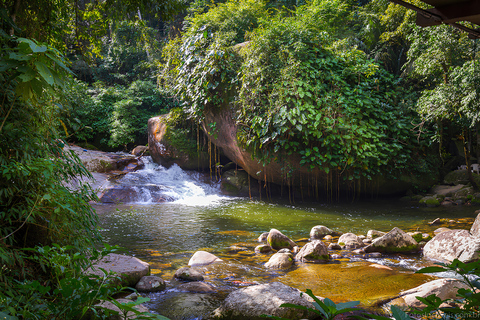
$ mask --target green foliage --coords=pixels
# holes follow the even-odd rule
[[[78,141],[88,141],[102,148],[116,148],[147,143],[147,122],[150,117],[166,113],[177,105],[176,101],[170,97],[166,92],[158,90],[154,82],[137,80],[126,88],[121,86],[90,88],[84,83],[76,81],[66,90],[66,104],[68,108],[63,114],[62,119],[67,125],[68,139]]]
[[[261,3],[231,1],[212,7],[206,14],[198,14],[189,20],[188,28],[180,41],[176,40],[167,47],[163,79],[175,84],[176,91],[186,104],[185,112],[198,121],[212,108],[224,107],[233,102],[237,111],[237,122],[240,126],[239,137],[265,164],[281,151],[285,156],[300,154],[301,163],[313,169],[321,169],[326,175],[334,171],[343,175],[345,180],[369,179],[379,173],[393,173],[408,166],[418,144],[413,132],[414,113],[406,106],[410,103],[409,94],[398,88],[399,81],[345,41],[334,41],[343,31],[341,16],[352,10],[348,5],[334,0],[311,3],[299,8],[292,17],[284,17],[283,13],[272,17]],[[250,41],[240,46],[233,46],[246,40]],[[245,33],[246,25],[251,32]]]
[[[461,276],[462,280],[469,288],[467,289],[462,288],[457,291],[457,299],[448,300],[450,299],[442,300],[434,295],[424,298],[416,297],[427,306],[425,309],[412,311],[415,315],[420,313],[429,314],[444,319],[457,316],[461,317],[464,316],[468,317],[469,314],[477,314],[480,310],[480,283],[479,279],[480,273],[480,261],[464,263],[456,259],[452,262],[447,264],[439,263],[437,264],[438,266],[422,268],[416,272],[419,273],[452,272]],[[446,302],[453,302],[463,306],[460,308],[447,308],[439,307]]]

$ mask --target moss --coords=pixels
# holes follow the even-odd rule
[[[417,241],[417,243],[421,242],[423,239],[423,235],[420,233],[419,233],[412,235],[412,236],[415,241]]]
[[[427,199],[423,202],[429,207],[435,207],[440,205],[440,201],[438,199],[434,198],[429,198],[431,199]]]
[[[401,248],[395,247],[391,247],[375,246],[375,248],[382,252],[395,253],[402,253],[413,252],[418,250],[418,245],[409,245],[411,246],[399,247]]]
[[[345,246],[345,243],[341,242],[337,243],[341,246]]]

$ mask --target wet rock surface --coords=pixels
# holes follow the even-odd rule
[[[450,262],[457,259],[463,262],[468,262],[476,260],[480,258],[480,238],[472,236],[468,230],[449,230],[441,233],[437,235],[424,246],[423,251],[424,256],[428,258]]]

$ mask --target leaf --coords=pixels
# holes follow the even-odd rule
[[[55,83],[53,74],[52,74],[50,70],[43,62],[37,61],[34,63],[37,68],[38,71],[42,77],[49,85],[53,85]]]
[[[30,55],[23,54],[19,54],[14,52],[10,52],[9,56],[9,60],[10,59],[18,61],[27,61],[31,60],[32,56]]]
[[[348,301],[350,302],[340,303],[336,304],[337,310],[343,310],[341,309],[351,308],[356,306],[361,302],[357,301]]]
[[[398,307],[393,305],[391,306],[391,310],[393,317],[397,320],[412,320],[412,318]]]
[[[447,269],[440,267],[426,267],[416,271],[415,273],[431,273],[442,272],[447,271]]]

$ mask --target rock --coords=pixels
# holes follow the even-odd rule
[[[443,232],[451,231],[451,229],[444,227],[440,228],[439,228],[435,230],[434,229],[434,234],[437,235]]]
[[[469,183],[469,181],[468,177],[467,170],[456,170],[449,172],[444,178],[444,183],[447,185],[454,185],[459,186],[457,185],[462,185],[462,186]]]
[[[476,218],[470,230],[471,235],[475,237],[480,238],[480,213],[478,213]]]
[[[197,282],[190,282],[181,284],[176,287],[176,289],[183,292],[200,293],[212,293],[216,292],[216,289],[212,286],[207,283],[195,281]]]
[[[362,255],[365,254],[365,250],[362,248],[354,250],[351,252],[358,255]]]
[[[364,239],[362,240],[364,244],[364,245],[368,245],[372,243],[372,239]]]
[[[123,313],[116,305],[109,301],[104,301],[99,304],[95,306],[107,309],[114,311],[119,313],[117,314],[112,314],[105,319],[112,320],[138,319],[134,312],[131,311],[127,312],[126,318],[122,317]],[[132,307],[137,310],[139,312],[148,312],[149,310],[142,304],[138,305]],[[135,303],[131,300],[125,299],[116,299],[116,301],[122,304],[131,304]],[[100,311],[101,314],[104,311]]]
[[[336,233],[327,227],[322,225],[317,225],[312,228],[310,232],[310,239],[322,239],[324,236],[329,235],[335,235]]]
[[[77,146],[65,146],[64,150],[74,152],[79,158],[85,167],[87,169],[91,172],[98,172],[103,173],[112,171],[116,170],[121,171],[127,166],[131,163],[138,163],[139,167],[141,162],[135,156],[127,154],[115,153],[111,153],[94,150],[88,150],[81,148]]]
[[[157,185],[146,185],[139,187],[135,186],[121,185],[114,185],[106,188],[100,196],[99,199],[101,203],[116,203],[114,204],[122,203],[143,202],[147,202],[160,203],[168,201],[172,201],[174,199],[164,194],[167,190],[165,187]]]
[[[282,253],[278,252],[273,255],[265,265],[266,268],[273,269],[286,269],[290,268],[293,264],[294,260],[293,259],[293,254],[289,253]]]
[[[137,146],[132,150],[131,154],[137,157],[144,156],[150,155],[149,154],[148,150],[149,150],[147,146],[144,146],[140,145],[138,146]]]
[[[182,267],[175,272],[174,277],[185,281],[203,281],[204,279],[202,273],[194,268],[188,267]]]
[[[368,266],[373,267],[379,269],[392,270],[393,272],[393,269],[387,266],[378,264],[372,264]]]
[[[396,227],[395,226],[392,230],[383,236],[372,241],[370,245],[365,248],[365,252],[381,252],[388,253],[409,252],[417,251],[419,247],[417,242],[409,235],[402,230]]]
[[[435,207],[440,206],[440,202],[442,202],[435,196],[427,196],[423,198],[419,201],[419,203],[424,205],[428,207]]]
[[[265,232],[261,234],[258,239],[258,242],[267,242],[267,237],[268,239],[269,232]]]
[[[366,236],[364,235],[358,235],[358,236],[362,241],[366,239]]]
[[[445,200],[441,202],[441,205],[444,206],[453,206],[455,203],[449,200]]]
[[[437,218],[432,221],[427,224],[431,225],[438,225],[442,223],[440,219],[441,218]]]
[[[422,240],[424,241],[428,241],[432,239],[432,236],[431,235],[427,233],[423,233],[422,236]]]
[[[249,178],[247,173],[243,170],[237,170],[233,169],[225,172],[222,175],[221,183],[220,184],[221,190],[224,194],[232,196],[247,196],[253,192],[256,194],[259,188],[254,188],[249,186]]]
[[[320,240],[314,240],[306,244],[300,250],[295,257],[295,260],[305,262],[321,262],[328,261],[330,257],[329,256],[327,248],[324,243]]]
[[[386,234],[387,233],[375,230],[369,230],[367,234],[367,238],[370,239],[374,239],[382,236]]]
[[[267,253],[271,251],[272,250],[270,246],[268,245],[260,245],[256,247],[255,250],[256,253]]]
[[[182,130],[167,124],[168,120],[174,114],[166,114],[148,119],[148,143],[151,156],[154,162],[168,168],[175,163],[183,169],[190,170],[201,170],[208,169],[210,165],[209,156],[207,152],[203,151],[198,152],[197,145],[197,141],[186,136]]]
[[[165,282],[162,278],[155,276],[145,276],[140,279],[140,281],[136,284],[135,289],[139,292],[156,292],[165,290],[166,286]]]
[[[341,255],[337,254],[333,254],[329,257],[331,257],[331,259],[340,259],[345,258]]]
[[[277,252],[280,253],[285,253],[292,254],[292,250],[285,248],[281,249]]]
[[[328,184],[328,177],[321,168],[314,168],[313,171],[310,167],[301,164],[302,157],[297,154],[293,154],[279,161],[268,161],[266,164],[258,159],[262,157],[261,150],[253,150],[250,148],[245,148],[243,143],[239,140],[240,134],[236,134],[242,129],[238,126],[236,113],[235,109],[230,105],[225,105],[206,111],[202,123],[202,129],[213,143],[224,152],[225,156],[242,168],[253,178],[263,181],[266,179],[273,184],[281,185],[285,183],[285,168],[288,167],[295,173],[289,180],[289,184],[292,186],[312,187],[311,178],[316,177],[315,181],[319,189],[323,191]],[[387,180],[385,175],[378,175],[373,177],[366,188],[377,186],[376,190],[380,195],[395,194],[406,191],[414,184],[418,183],[422,186],[431,185],[434,175],[422,175],[421,179],[416,178],[410,174],[405,174]],[[350,181],[340,181],[338,188],[341,192],[351,189]],[[273,154],[269,154],[269,159],[273,160],[279,155]],[[214,133],[209,126],[215,122],[215,129]],[[252,156],[254,151],[257,156]],[[150,134],[153,130],[149,130]]]
[[[455,299],[457,292],[459,288],[468,288],[464,283],[456,279],[438,279],[426,283],[415,288],[408,290],[404,292],[396,299],[391,302],[391,304],[396,305],[404,306],[405,305],[411,308],[425,308],[426,306],[419,300],[415,298],[417,297],[427,298],[430,295],[435,294],[439,298],[443,300],[448,299]]]
[[[381,258],[382,256],[383,255],[379,252],[373,252],[366,254],[365,257],[368,258]]]
[[[198,266],[202,266],[211,264],[215,262],[219,262],[224,261],[214,255],[208,252],[204,251],[197,251],[190,259],[188,265],[193,267]]]
[[[111,271],[117,273],[120,278],[119,285],[130,287],[135,287],[142,277],[149,275],[150,271],[150,267],[149,264],[134,257],[111,253],[96,263],[90,268],[85,271],[88,274],[92,274],[104,277],[104,272],[100,268],[104,269],[108,273]]]
[[[338,244],[341,246],[345,246],[348,248],[353,248],[351,249],[362,247],[364,246],[363,242],[359,237],[352,233],[344,233],[338,240]]]
[[[342,246],[337,243],[330,243],[328,247],[329,250],[341,250],[342,248]]]
[[[276,249],[274,250],[279,250],[283,248],[287,248],[291,250],[292,250],[295,245],[296,247],[296,243],[294,242],[278,230],[276,229],[271,229],[267,238],[267,241],[271,248]]]
[[[424,246],[423,251],[424,256],[428,258],[452,262],[456,258],[457,259],[463,262],[470,262],[479,259],[480,255],[480,239],[471,235],[467,230],[451,230],[449,231],[443,232],[437,235]]]
[[[210,318],[218,320],[222,319],[235,320],[260,320],[264,319],[261,315],[263,314],[286,318],[293,320],[313,317],[306,311],[293,308],[284,307],[280,307],[281,304],[288,303],[313,308],[312,304],[307,299],[304,293],[301,297],[301,292],[297,289],[288,286],[279,282],[257,285],[244,288],[231,292],[219,308],[215,310]]]
[[[453,194],[464,187],[464,185],[457,185],[453,186],[447,185],[436,185],[438,186],[434,186],[429,192],[429,193],[434,194],[446,196],[448,194]]]
[[[326,235],[324,238],[324,240],[329,241],[330,241],[334,238],[333,237],[332,235]]]
[[[453,202],[457,205],[463,205],[464,204],[464,200],[460,199],[456,200]]]

